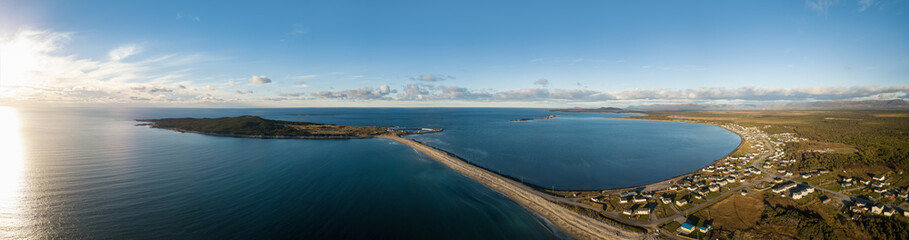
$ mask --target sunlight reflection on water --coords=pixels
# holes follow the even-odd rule
[[[20,121],[15,108],[7,107],[0,107],[0,238],[7,239],[24,238],[26,227],[23,219],[22,206],[23,193],[22,195],[23,176],[25,165],[24,146],[21,134],[20,125]]]

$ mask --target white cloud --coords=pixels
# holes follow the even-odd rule
[[[375,89],[371,87],[367,87],[337,91],[323,91],[317,92],[312,94],[312,96],[317,98],[332,99],[361,100],[375,100],[380,99],[389,100],[388,95],[397,91],[391,89],[386,84]]]
[[[541,78],[534,82],[535,85],[547,86],[549,83],[549,81],[548,80],[544,78]]]
[[[409,79],[419,81],[432,82],[441,81],[449,79],[454,79],[455,77],[447,75],[435,74],[423,74],[423,75],[412,77]]]
[[[859,6],[858,10],[859,12],[863,12],[865,11],[873,5],[874,5],[874,0],[859,0],[858,3]]]
[[[812,10],[813,10],[826,15],[828,11],[829,8],[838,2],[835,0],[806,0],[805,2],[806,6]]]
[[[271,83],[272,81],[271,79],[266,76],[262,75],[263,76],[253,76],[248,80],[251,82],[257,84],[264,84]]]
[[[139,58],[129,62],[119,61],[129,57],[133,59],[140,50],[136,45],[124,45],[109,52],[110,58],[98,60],[81,58],[66,54],[66,46],[72,34],[24,29],[13,33],[0,35],[0,59],[17,59],[17,61],[0,61],[0,101],[35,102],[108,103],[117,103],[139,101],[201,101],[197,97],[200,87],[195,86],[189,81],[179,81],[189,76],[190,69],[181,67],[205,58],[194,55],[167,55],[148,58]]]
[[[118,61],[122,60],[130,56],[132,56],[139,53],[140,51],[139,47],[136,45],[125,45],[127,46],[122,46],[112,50],[109,52],[109,56],[111,60]]]
[[[314,79],[320,76],[315,74],[311,74],[309,75],[303,75],[291,77],[291,79],[308,80]]]

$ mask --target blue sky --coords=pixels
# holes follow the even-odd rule
[[[909,86],[909,2],[905,1],[659,1],[637,2],[586,1],[523,1],[490,3],[486,1],[394,1],[266,2],[244,3],[169,1],[0,1],[0,43],[5,42],[1,57],[0,98],[12,102],[127,103],[137,105],[209,104],[226,106],[596,106],[662,102],[754,102],[905,98]],[[15,62],[27,55],[34,61]]]

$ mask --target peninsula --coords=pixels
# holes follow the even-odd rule
[[[415,129],[392,127],[358,126],[350,126],[303,122],[287,121],[264,119],[259,116],[248,116],[213,118],[175,118],[153,119],[139,119],[135,121],[146,122],[140,125],[172,130],[182,132],[189,132],[217,136],[256,138],[288,138],[311,139],[341,139],[368,138],[385,134],[393,134],[400,135],[429,133],[442,131],[442,129],[430,128],[421,128]]]

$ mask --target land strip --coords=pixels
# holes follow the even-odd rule
[[[555,197],[535,190],[528,186],[514,181],[465,162],[457,157],[445,152],[422,144],[410,139],[406,139],[395,135],[382,135],[378,137],[389,139],[409,146],[431,158],[472,179],[502,194],[528,209],[543,217],[567,233],[578,239],[640,239],[649,237],[642,233],[625,230],[579,214],[558,205],[548,200]]]

